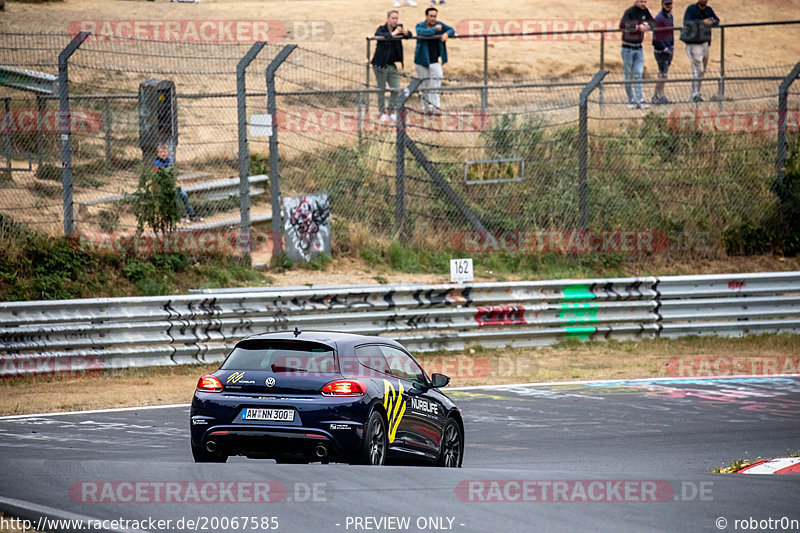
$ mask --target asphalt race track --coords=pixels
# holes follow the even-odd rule
[[[79,516],[97,519],[172,520],[171,527],[107,523],[108,530],[136,526],[154,531],[280,531],[303,532],[393,531],[515,532],[520,531],[715,531],[760,530],[734,521],[774,519],[775,531],[800,530],[800,475],[713,475],[712,468],[734,459],[757,456],[774,457],[800,450],[800,378],[753,378],[706,380],[654,380],[517,386],[450,391],[465,415],[467,446],[463,469],[404,467],[357,467],[340,464],[284,465],[235,457],[222,465],[194,464],[188,447],[188,406],[0,420],[0,506],[23,515]],[[202,485],[208,483],[222,492],[203,496]],[[238,481],[228,492],[218,487]],[[186,519],[199,521],[187,528]],[[232,518],[241,517],[235,528]]]

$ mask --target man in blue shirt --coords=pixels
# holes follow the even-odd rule
[[[418,23],[416,27],[417,37],[438,37],[431,39],[418,39],[414,59],[417,77],[422,79],[421,89],[423,112],[441,115],[440,100],[438,89],[441,85],[443,74],[443,65],[448,61],[446,46],[447,38],[455,35],[455,29],[437,20],[438,10],[432,6],[425,10],[426,20]]]
[[[692,85],[692,100],[696,102],[702,102],[703,98],[700,94],[701,86],[708,62],[711,39],[711,27],[719,25],[720,20],[708,4],[708,0],[699,0],[687,8],[683,20],[683,30],[681,34],[681,40],[686,43],[686,50],[692,66],[694,81]]]
[[[653,104],[670,104],[664,93],[667,78],[674,52],[674,46],[673,19],[672,10],[673,4],[672,0],[662,0],[662,9],[654,18],[656,28],[654,32],[652,41],[655,59],[658,66],[658,80],[655,86],[655,91],[652,100]]]

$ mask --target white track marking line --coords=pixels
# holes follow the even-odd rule
[[[800,374],[773,375],[747,375],[725,376],[687,377],[677,377],[620,379],[545,382],[536,382],[494,385],[485,385],[445,388],[444,391],[455,391],[485,389],[492,390],[502,390],[507,388],[541,386],[594,384],[611,383],[660,382],[727,380],[750,378],[763,378],[780,379],[800,377]],[[61,412],[1,416],[0,420],[10,420],[41,417],[118,412],[142,410],[171,408],[190,407],[186,404],[176,404],[130,407]]]
[[[0,417],[0,420],[9,420],[30,418],[71,415],[118,412],[157,409],[187,407],[191,405],[187,403],[188,404],[172,404],[147,406],[114,408],[90,410],[59,412],[33,414],[15,415],[4,416]]]

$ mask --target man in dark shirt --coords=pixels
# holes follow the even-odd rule
[[[418,39],[415,54],[415,68],[417,77],[423,80],[421,85],[423,110],[427,113],[440,114],[441,110],[438,89],[441,85],[443,74],[443,66],[448,60],[447,55],[446,42],[448,38],[455,35],[455,29],[437,20],[438,12],[436,8],[430,7],[425,10],[426,20],[418,23],[416,27],[417,37],[437,37],[430,39]]]
[[[398,94],[399,81],[396,63],[400,62],[403,67],[403,46],[402,39],[411,37],[412,33],[399,24],[399,14],[397,10],[390,10],[387,14],[387,22],[376,30],[375,35],[383,39],[376,41],[376,50],[371,62],[376,78],[376,83],[380,91],[378,95],[378,106],[381,114],[380,122],[385,123],[396,120],[394,109]],[[389,114],[385,105],[385,88],[388,81],[391,90],[389,101]]]
[[[687,52],[693,71],[693,76],[695,80],[692,84],[692,100],[696,102],[702,102],[703,98],[700,94],[701,86],[708,62],[711,39],[711,27],[719,25],[720,20],[708,4],[708,0],[700,0],[686,8],[683,20],[683,30],[681,34],[681,40],[685,42]]]
[[[625,11],[618,27],[622,30],[622,55],[625,79],[627,81],[637,81],[642,79],[644,67],[644,58],[642,46],[643,32],[654,27],[655,23],[653,18],[646,6],[647,0],[634,0],[634,4]],[[642,109],[649,107],[644,103],[642,95],[642,86],[640,82],[632,86],[626,83],[625,87],[629,108],[633,109],[637,108]]]
[[[662,9],[654,18],[656,28],[652,40],[655,59],[658,66],[658,80],[655,87],[655,91],[652,100],[653,104],[666,104],[670,103],[664,93],[667,78],[674,52],[674,44],[673,19],[672,10],[673,4],[672,0],[662,0]]]

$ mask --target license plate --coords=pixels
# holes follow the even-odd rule
[[[294,410],[290,409],[249,408],[244,409],[242,419],[247,420],[285,421],[290,422],[294,420]]]

